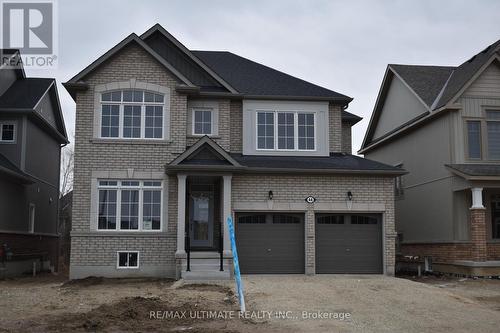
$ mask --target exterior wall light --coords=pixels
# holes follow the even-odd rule
[[[274,192],[270,191],[268,193],[268,198],[269,200],[273,200],[273,193]]]
[[[348,191],[347,194],[347,199],[350,201],[352,201],[353,197],[353,195],[351,191]]]

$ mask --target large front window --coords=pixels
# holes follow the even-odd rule
[[[257,149],[262,150],[289,150],[294,151],[311,150],[315,150],[316,142],[316,134],[315,113],[309,112],[303,112],[261,111],[257,111]]]
[[[98,230],[136,230],[140,231],[157,230],[161,230],[161,223],[162,181],[132,181],[124,180],[120,181],[112,180],[101,180],[98,184]]]
[[[164,107],[164,96],[161,94],[139,90],[120,90],[118,91],[106,92],[101,94],[101,128],[100,137],[105,138],[147,139],[163,139]]]

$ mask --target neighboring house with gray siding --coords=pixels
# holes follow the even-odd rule
[[[427,256],[433,263],[433,270],[474,275],[500,275],[500,122],[500,40],[457,67],[436,66],[388,65],[374,110],[360,153],[371,159],[395,166],[401,166],[410,173],[396,179],[396,228],[401,240],[401,255],[408,257],[418,256],[421,262]]]
[[[10,60],[20,57],[18,50],[0,50],[3,62],[0,66],[0,244],[4,259],[7,255],[7,276],[32,269],[32,262],[42,262],[57,269],[59,175],[61,146],[68,142],[57,91],[55,80],[47,78],[27,78],[21,65],[14,68],[8,65]]]
[[[149,276],[199,279],[230,278],[232,255],[226,218],[234,217],[242,273],[394,273],[394,177],[404,173],[401,169],[351,155],[351,127],[361,119],[345,110],[352,98],[304,81],[228,52],[190,51],[158,24],[140,36],[130,35],[64,84],[76,103],[76,128],[70,278],[81,278],[93,275],[116,277]]]

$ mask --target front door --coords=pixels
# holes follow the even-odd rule
[[[213,246],[213,232],[214,210],[214,193],[213,186],[205,186],[205,188],[195,188],[200,186],[194,186],[190,192],[189,197],[189,231],[191,247],[208,248]]]

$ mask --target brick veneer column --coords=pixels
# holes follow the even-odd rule
[[[305,247],[305,259],[306,263],[305,272],[308,275],[315,275],[315,229],[314,208],[314,204],[307,204],[307,210],[305,216],[305,232],[306,236]]]
[[[485,208],[471,208],[470,211],[471,240],[473,244],[472,252],[474,261],[487,261],[486,222],[486,213]]]

